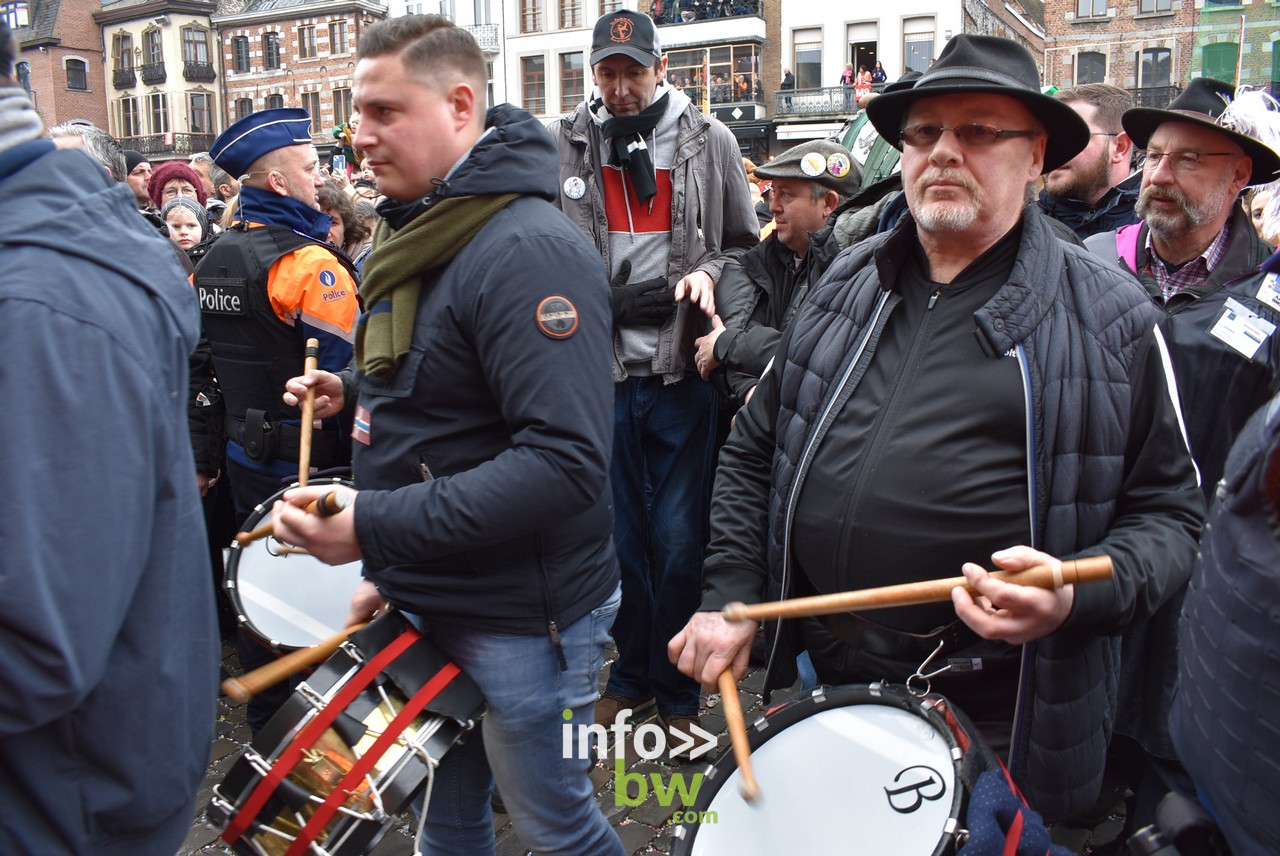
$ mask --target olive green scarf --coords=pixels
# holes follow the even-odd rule
[[[447,264],[481,229],[499,211],[520,195],[516,194],[450,197],[440,201],[398,230],[392,230],[384,220],[376,228],[372,251],[365,263],[361,294],[366,310],[356,330],[355,351],[357,368],[372,376],[386,378],[392,375],[410,348],[424,275]]]

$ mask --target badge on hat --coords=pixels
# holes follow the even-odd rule
[[[850,158],[843,153],[837,152],[832,154],[827,158],[826,165],[826,171],[836,178],[843,178],[849,173],[851,166]]]
[[[570,337],[577,330],[579,317],[575,306],[567,299],[558,295],[553,295],[543,299],[538,305],[536,315],[538,330],[551,339],[564,339]]]
[[[800,169],[807,176],[812,178],[821,175],[826,168],[826,160],[820,152],[812,151],[803,156],[800,161]]]
[[[579,176],[571,176],[564,181],[563,186],[563,192],[569,199],[578,200],[584,196],[586,188],[585,183]]]

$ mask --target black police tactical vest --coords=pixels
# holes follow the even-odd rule
[[[281,398],[286,380],[303,373],[305,342],[301,325],[287,325],[276,316],[268,298],[267,281],[272,266],[282,257],[306,245],[326,245],[281,226],[271,225],[251,228],[238,227],[225,233],[212,245],[196,267],[194,281],[199,297],[204,330],[211,346],[215,371],[226,402],[229,424],[244,420],[248,409],[262,410],[270,421],[300,418],[299,408],[286,406]],[[350,266],[342,254],[334,252],[334,259],[350,271]]]

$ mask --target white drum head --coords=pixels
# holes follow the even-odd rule
[[[775,733],[751,753],[752,765],[762,796],[754,803],[745,803],[740,794],[740,775],[735,766],[704,811],[715,814],[700,815],[691,851],[696,856],[747,856],[751,854],[848,854],[898,856],[935,853],[950,828],[955,786],[955,765],[950,742],[925,719],[902,710],[876,703],[823,709]]]
[[[362,562],[331,566],[310,555],[286,552],[289,548],[271,536],[244,546],[233,543],[226,573],[225,586],[243,624],[253,633],[276,649],[308,647],[343,631],[352,598],[361,580]],[[244,528],[250,530],[269,517],[272,503],[283,494],[282,490],[264,503],[246,522]],[[312,485],[347,483],[334,479],[311,481]]]

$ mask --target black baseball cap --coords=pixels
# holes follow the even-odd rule
[[[614,55],[624,55],[647,67],[653,67],[662,55],[659,40],[653,20],[647,15],[626,9],[602,15],[595,24],[590,57],[590,66]]]

